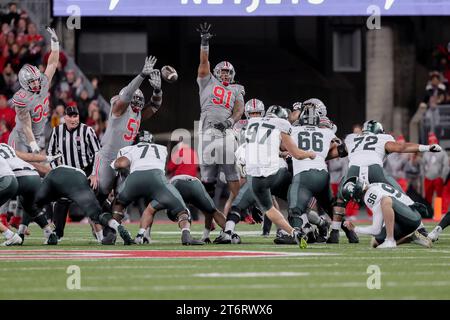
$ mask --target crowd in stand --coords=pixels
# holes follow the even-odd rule
[[[15,92],[20,88],[17,75],[21,67],[27,63],[37,66],[43,72],[49,56],[50,52],[46,45],[45,39],[39,32],[37,27],[30,19],[26,11],[18,8],[16,3],[10,2],[0,15],[1,32],[0,36],[0,142],[7,142],[10,132],[15,125],[15,112],[10,106],[10,100]],[[107,116],[100,107],[97,99],[99,95],[97,78],[92,78],[91,83],[94,89],[94,94],[90,95],[80,75],[77,75],[76,71],[68,67],[68,60],[64,53],[60,52],[59,64],[58,69],[53,79],[50,90],[50,111],[47,132],[64,121],[64,111],[66,107],[76,105],[80,112],[80,121],[92,126],[100,140],[106,128]]]

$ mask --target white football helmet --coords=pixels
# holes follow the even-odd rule
[[[33,93],[38,92],[41,90],[41,74],[40,70],[36,67],[32,65],[28,64],[25,64],[20,70],[18,76],[19,82],[22,88],[28,91]]]
[[[140,89],[137,89],[134,93],[131,100],[130,104],[134,112],[136,112],[136,113],[140,111],[144,108],[145,103],[145,99],[144,95]]]
[[[302,104],[303,108],[305,108],[313,106],[315,107],[320,117],[324,117],[327,116],[327,109],[323,102],[320,100],[316,98],[312,98],[308,100],[307,100]]]
[[[235,70],[233,66],[230,62],[224,61],[222,61],[216,65],[213,71],[214,72],[214,76],[225,85],[227,85],[234,82]],[[229,73],[223,75],[222,72],[224,70],[228,72]]]
[[[257,113],[261,114],[258,116],[263,117],[265,114],[265,107],[262,101],[260,101],[260,100],[255,98],[250,100],[245,104],[244,111],[246,118],[249,119],[250,117],[250,113]]]

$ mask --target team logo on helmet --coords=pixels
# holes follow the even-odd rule
[[[368,184],[363,180],[362,180],[355,176],[349,178],[344,182],[342,192],[342,196],[344,200],[349,201],[352,199],[360,203],[362,203],[365,190],[367,188]]]
[[[41,74],[40,70],[36,67],[32,65],[28,64],[25,64],[20,70],[18,76],[21,87],[26,90],[33,93],[38,92],[41,90]]]
[[[141,143],[139,142],[149,143],[153,143],[154,139],[153,135],[148,131],[146,130],[141,130],[136,136],[134,144]]]
[[[250,114],[253,113],[257,113],[261,114],[258,116],[263,117],[265,113],[265,107],[262,101],[261,101],[257,99],[250,99],[245,105],[244,109],[246,118],[250,118]]]
[[[299,119],[300,124],[302,125],[319,126],[321,122],[321,116],[319,112],[319,110],[316,104],[312,103],[308,103],[304,102],[302,110]]]
[[[381,123],[377,121],[373,120],[369,120],[369,121],[364,122],[362,132],[365,133],[372,132],[370,133],[378,134],[382,134],[385,132],[383,127]]]
[[[133,110],[133,111],[137,112],[141,111],[144,107],[145,103],[145,100],[144,95],[140,89],[137,89],[134,93],[131,100],[130,104]]]
[[[232,64],[226,61],[222,61],[216,65],[213,72],[214,72],[214,76],[225,85],[227,85],[234,82],[235,72],[235,70]]]
[[[287,120],[289,115],[287,111],[283,107],[276,105],[271,105],[266,112],[266,116],[269,117],[276,117]]]
[[[315,107],[320,117],[324,117],[327,116],[327,109],[324,103],[319,99],[315,98],[313,98],[306,100],[302,105],[303,108],[314,107]]]

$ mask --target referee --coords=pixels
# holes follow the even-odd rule
[[[79,115],[79,109],[75,106],[71,105],[65,109],[64,118],[65,123],[53,128],[47,152],[48,155],[55,155],[61,152],[62,156],[59,160],[58,164],[52,163],[52,168],[62,165],[76,168],[84,171],[87,177],[91,176],[93,169],[93,164],[95,155],[100,149],[100,144],[94,130],[90,127],[80,122]],[[65,224],[68,211],[70,204],[69,200],[63,198],[57,201],[54,208],[53,221],[56,227],[55,232],[59,239],[63,237]]]

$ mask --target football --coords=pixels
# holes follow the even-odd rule
[[[161,74],[163,79],[167,82],[169,83],[173,83],[178,80],[178,76],[177,72],[173,67],[169,66],[163,66],[161,70]]]

